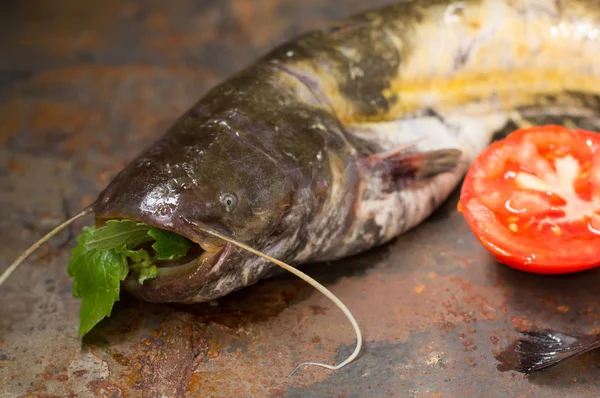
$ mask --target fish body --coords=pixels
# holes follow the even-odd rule
[[[198,243],[204,251],[189,262],[160,268],[158,278],[139,286],[133,274],[123,283],[126,290],[146,301],[191,303],[212,300],[272,275],[279,268],[258,257],[204,235],[198,226],[205,225],[236,238],[269,255],[293,265],[339,259],[386,243],[426,219],[458,185],[471,163],[498,132],[525,124],[569,121],[592,130],[600,129],[599,106],[600,78],[600,3],[590,0],[473,0],[469,1],[427,0],[402,2],[350,17],[282,44],[215,87],[180,117],[164,136],[126,166],[104,190],[93,205],[98,224],[110,218],[128,218],[179,233]]]

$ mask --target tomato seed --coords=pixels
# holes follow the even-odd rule
[[[509,230],[516,233],[517,231],[518,233],[518,225],[514,223],[510,223],[508,226]]]
[[[556,236],[562,236],[563,234],[562,230],[559,226],[555,225],[551,228],[552,230]]]

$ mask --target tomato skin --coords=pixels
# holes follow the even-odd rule
[[[564,229],[570,231],[564,237],[535,229],[515,230],[511,231],[501,220],[506,217],[502,209],[491,209],[482,202],[481,192],[497,192],[489,188],[503,183],[500,178],[503,167],[509,163],[504,159],[498,160],[509,148],[513,152],[525,142],[535,142],[540,153],[545,153],[547,142],[557,142],[572,153],[581,161],[591,159],[591,152],[599,154],[595,159],[600,157],[600,133],[581,130],[570,130],[561,126],[551,125],[517,130],[504,139],[493,143],[477,157],[467,173],[462,186],[458,209],[463,215],[468,225],[477,238],[498,262],[523,271],[540,274],[561,274],[579,272],[600,266],[600,235],[594,235],[580,225],[570,225]],[[580,195],[589,199],[590,193],[587,183],[578,184],[587,189],[587,194]],[[485,203],[498,206],[494,202],[489,200]],[[506,196],[513,192],[505,188]],[[585,142],[588,150],[579,144]],[[521,164],[523,170],[530,164]],[[568,147],[572,141],[572,148]]]

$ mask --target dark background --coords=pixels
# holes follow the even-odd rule
[[[0,396],[161,396],[195,395],[200,396],[412,396],[421,397],[488,396],[536,397],[559,396],[579,397],[596,395],[600,379],[600,350],[590,353],[546,373],[528,378],[498,369],[495,356],[514,339],[516,328],[551,327],[565,331],[600,332],[599,270],[570,276],[544,277],[524,274],[496,264],[474,238],[456,209],[456,194],[429,221],[384,247],[342,262],[305,267],[310,274],[327,285],[354,312],[367,342],[360,359],[336,373],[318,368],[306,368],[289,380],[284,379],[297,363],[310,359],[330,363],[342,361],[353,349],[354,337],[346,318],[319,293],[294,277],[285,276],[258,284],[211,304],[188,306],[148,305],[124,296],[111,317],[82,340],[77,335],[79,301],[71,297],[71,281],[66,272],[69,248],[74,245],[73,235],[64,234],[25,263],[0,291]],[[0,265],[3,269],[24,249],[67,216],[87,205],[125,163],[157,137],[212,85],[247,64],[270,47],[329,20],[391,1],[309,0],[50,1],[4,1],[0,16]],[[75,224],[74,234],[91,219]]]

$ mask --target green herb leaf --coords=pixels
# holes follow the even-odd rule
[[[147,232],[151,229],[148,225],[141,223],[137,223],[130,220],[108,220],[106,225],[94,231],[93,235],[86,241],[86,246],[91,249],[106,250],[124,248],[134,249],[144,243],[153,241]]]
[[[142,268],[140,271],[138,279],[138,283],[142,285],[143,285],[144,281],[148,279],[153,279],[157,277],[158,275],[158,270],[156,266],[152,265],[153,266]]]
[[[73,249],[67,272],[73,279],[73,295],[82,299],[80,317],[79,335],[83,335],[90,331],[96,324],[106,317],[110,316],[114,303],[119,300],[120,284],[131,270],[138,272],[138,283],[143,285],[146,280],[156,278],[159,270],[154,263],[158,260],[174,260],[185,256],[194,243],[180,235],[129,220],[108,220],[106,225],[98,229],[87,227],[77,239],[78,245]],[[157,254],[153,258],[146,250],[138,248],[141,244],[155,241],[152,247]]]
[[[93,327],[105,317],[110,316],[114,303],[119,300],[120,282],[124,280],[128,273],[127,261],[124,255],[112,250],[101,250],[89,248],[88,243],[97,231],[93,228],[86,227],[81,235],[77,238],[78,244],[72,251],[72,255],[68,267],[68,274],[74,279],[73,286],[73,295],[82,299],[80,311],[80,323],[78,334],[83,335],[90,331]]]
[[[146,233],[157,241],[151,247],[156,251],[158,260],[175,260],[184,257],[190,248],[194,246],[194,243],[180,235],[162,229],[152,228]]]
[[[146,262],[150,263],[151,261],[150,257],[147,251],[143,249],[133,250],[131,250],[124,248],[121,249],[116,251],[123,254],[126,258],[131,260],[134,263],[142,263]]]

